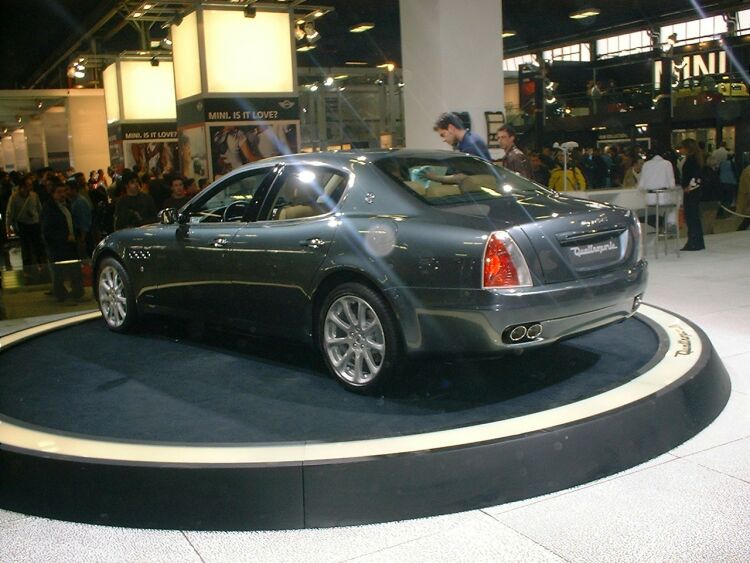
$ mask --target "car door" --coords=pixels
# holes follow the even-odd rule
[[[253,220],[259,211],[264,191],[270,183],[273,176],[274,166],[267,166],[234,174],[211,187],[190,202],[180,213],[175,223],[163,226],[160,236],[162,243],[158,254],[159,268],[155,305],[173,310],[183,310],[204,318],[213,319],[223,319],[231,310],[231,272],[227,264],[227,253],[238,230],[244,221]]]
[[[322,165],[286,165],[270,190],[257,221],[243,224],[235,236],[230,253],[230,266],[234,274],[235,310],[243,323],[261,331],[297,337],[305,325],[300,321],[310,300],[313,281],[328,252],[339,224],[334,211],[349,182],[349,172]]]

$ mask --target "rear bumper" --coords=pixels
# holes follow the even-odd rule
[[[542,346],[630,317],[635,311],[635,299],[643,295],[647,279],[647,271],[645,261],[630,269],[609,273],[600,277],[541,287],[516,290],[466,290],[419,288],[401,288],[390,290],[388,296],[403,327],[406,348],[409,353],[480,355],[503,353],[512,350]],[[541,336],[531,342],[513,343],[503,342],[503,332],[513,325],[539,323],[543,328]]]

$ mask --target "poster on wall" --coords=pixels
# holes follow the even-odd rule
[[[208,178],[209,173],[208,168],[208,154],[206,138],[206,126],[197,126],[182,128],[179,131],[179,170],[184,177],[193,179]]]
[[[134,141],[123,141],[124,164],[126,168],[137,171],[141,174],[146,173],[158,177],[166,176],[177,170],[176,165],[178,161],[178,144],[176,140],[169,141],[144,142]]]
[[[211,147],[211,157],[212,171],[214,178],[225,174],[247,163],[273,156],[295,153],[299,151],[299,121],[295,120],[288,121],[260,122],[247,122],[241,123],[233,122],[217,124],[212,123],[209,128],[209,135]]]

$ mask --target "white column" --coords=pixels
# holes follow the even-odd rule
[[[34,118],[29,121],[25,128],[26,132],[28,147],[28,155],[31,169],[34,170],[47,166],[48,164],[46,141],[44,129],[41,118]]]
[[[16,170],[15,151],[14,152],[13,141],[11,135],[7,135],[2,138],[1,145],[2,143],[3,163],[6,171]]]
[[[401,0],[400,9],[404,96],[406,146],[412,148],[447,148],[433,129],[434,123],[439,114],[445,111],[469,111],[471,118],[473,131],[487,140],[484,111],[504,111],[504,88],[502,64],[502,0]]]
[[[28,172],[30,169],[27,140],[24,128],[13,131],[11,135],[15,154],[15,169],[20,172]]]
[[[104,94],[103,90],[87,92],[88,95],[72,95],[66,100],[68,123],[68,131],[70,154],[70,163],[76,170],[87,174],[91,170],[106,168],[110,162]]]

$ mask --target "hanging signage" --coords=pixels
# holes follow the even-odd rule
[[[684,80],[691,78],[727,73],[727,55],[725,51],[717,51],[688,55],[684,55],[681,59],[678,55],[672,65],[673,71],[673,84],[678,83]],[[658,60],[654,64],[654,84],[657,89],[660,87],[660,82],[662,74],[662,61]]]
[[[172,121],[168,122],[138,123],[124,123],[111,125],[107,128],[110,141],[143,141],[160,140],[164,141],[177,140],[178,136],[176,122]]]
[[[297,97],[261,98],[241,98],[206,98],[178,104],[177,111],[178,124],[182,127],[207,122],[269,122],[299,120],[299,103]]]

